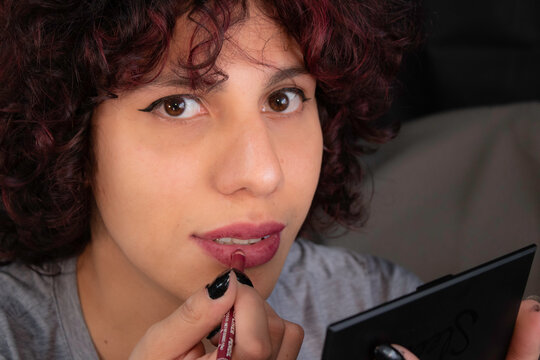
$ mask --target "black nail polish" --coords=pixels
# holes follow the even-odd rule
[[[206,338],[209,340],[213,337],[221,330],[221,326],[219,324],[217,327],[208,334]]]
[[[230,270],[227,270],[226,272],[220,275],[210,284],[206,286],[208,294],[211,299],[216,299],[224,295],[224,294],[228,288],[229,284],[229,280]]]
[[[380,345],[375,348],[374,352],[375,360],[405,360],[401,353],[393,347],[389,345]]]
[[[253,283],[251,281],[245,273],[239,270],[235,269],[233,269],[239,282],[245,285],[247,285],[251,287],[254,287]]]

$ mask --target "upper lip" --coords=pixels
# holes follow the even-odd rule
[[[220,238],[234,238],[243,240],[261,238],[265,236],[280,232],[284,229],[285,225],[278,222],[267,222],[259,224],[247,223],[238,223],[225,226],[200,234],[196,234],[193,236],[206,240],[214,240]]]

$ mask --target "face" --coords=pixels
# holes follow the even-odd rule
[[[287,254],[308,212],[318,181],[322,155],[322,138],[315,98],[315,79],[304,70],[302,56],[297,46],[278,27],[256,12],[248,20],[230,31],[231,41],[226,42],[217,63],[229,78],[207,91],[194,91],[175,77],[170,64],[186,53],[182,31],[185,22],[179,21],[169,61],[161,75],[152,83],[102,103],[94,112],[94,148],[97,165],[94,181],[96,205],[92,222],[92,244],[95,262],[148,285],[154,290],[167,293],[182,301],[229,266],[230,255],[235,249],[242,248],[247,258],[246,271],[261,294],[268,297],[276,282]]]

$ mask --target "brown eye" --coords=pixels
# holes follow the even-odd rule
[[[207,113],[206,109],[198,98],[187,95],[173,95],[156,100],[147,107],[143,109],[139,109],[139,111],[146,112],[150,112],[167,119],[182,120],[190,119]]]
[[[281,112],[285,111],[288,107],[290,103],[290,100],[286,93],[287,92],[279,91],[270,95],[268,100],[269,106],[272,110],[277,112]]]
[[[303,91],[298,88],[284,88],[271,93],[268,97],[262,109],[263,112],[273,112],[283,114],[287,114],[295,112],[302,108],[302,103],[310,99],[306,98]]]
[[[175,117],[182,115],[186,107],[186,104],[183,98],[169,98],[171,99],[164,100],[163,103],[164,111],[169,115]]]

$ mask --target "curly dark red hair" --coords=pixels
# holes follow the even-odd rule
[[[89,240],[89,221],[93,200],[91,185],[94,168],[89,120],[96,105],[120,91],[134,88],[151,80],[161,70],[178,17],[185,15],[196,24],[191,54],[182,66],[188,70],[194,84],[220,73],[215,64],[229,27],[244,18],[250,10],[246,0],[203,1],[153,0],[106,1],[2,0],[0,7],[0,169],[1,206],[0,211],[0,253],[4,259],[35,263],[78,254]],[[316,96],[323,130],[325,151],[320,182],[310,213],[311,220],[319,209],[331,219],[347,224],[355,223],[363,213],[360,194],[353,185],[359,182],[363,174],[357,156],[371,150],[371,145],[385,142],[395,136],[397,126],[380,127],[375,120],[389,108],[392,84],[404,51],[417,40],[416,23],[417,4],[409,0],[258,0],[255,4],[297,41],[303,51],[306,69],[317,78]]]

